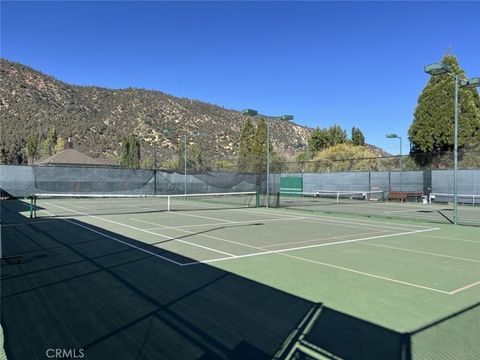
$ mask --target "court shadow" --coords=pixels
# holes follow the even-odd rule
[[[264,225],[264,223],[258,222],[257,223],[237,224],[232,224],[211,228],[201,231],[192,232],[184,235],[183,236],[173,237],[170,239],[165,240],[153,243],[150,243],[150,245],[156,245],[164,243],[171,242],[177,240],[182,240],[190,237],[208,234],[208,233],[228,228],[248,227],[255,226],[259,226]]]
[[[30,205],[26,202],[10,198],[3,198],[0,202],[1,224],[6,225],[20,223],[31,222],[31,219],[29,217]]]
[[[83,353],[85,359],[180,359],[272,359],[314,304],[306,300],[208,265],[180,266],[193,260],[83,222],[78,219],[46,219],[41,222],[24,223],[8,227],[2,246],[4,254],[21,254],[24,258],[24,263],[8,266],[8,272],[2,272],[1,291],[1,321],[5,336],[5,347],[8,358],[13,360],[47,359],[49,349],[60,349],[75,354]],[[11,211],[1,216],[15,216]]]

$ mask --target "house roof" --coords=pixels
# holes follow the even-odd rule
[[[50,164],[55,165],[106,165],[105,163],[98,160],[92,158],[74,149],[66,149],[54,155],[42,160],[36,163],[39,165],[46,165]]]

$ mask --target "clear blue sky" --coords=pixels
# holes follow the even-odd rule
[[[297,123],[313,127],[338,124],[350,131],[352,126],[360,127],[369,142],[394,153],[398,153],[398,141],[383,138],[386,133],[397,133],[405,138],[404,148],[408,150],[407,133],[418,96],[429,77],[422,72],[424,64],[439,61],[450,46],[468,76],[480,76],[480,49],[479,2],[339,2],[92,2],[1,2],[1,56],[25,64],[69,83],[117,88],[134,87],[160,90],[176,96],[198,99],[233,109],[254,108],[267,115],[293,114]]]

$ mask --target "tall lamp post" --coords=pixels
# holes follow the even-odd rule
[[[454,224],[458,224],[458,125],[459,109],[458,92],[460,86],[470,88],[474,88],[480,86],[480,78],[476,77],[476,78],[465,79],[454,73],[452,67],[444,63],[440,62],[424,66],[424,71],[428,74],[434,76],[436,75],[447,74],[453,78],[455,86],[454,89],[454,178],[453,182],[454,186]]]
[[[267,135],[266,144],[267,148],[266,163],[266,193],[267,197],[266,206],[268,209],[269,205],[270,192],[269,189],[269,183],[270,151],[270,121],[272,120],[276,120],[289,121],[293,120],[294,116],[292,115],[286,115],[274,117],[275,116],[267,116],[259,114],[258,111],[251,109],[246,109],[242,111],[242,115],[254,116],[258,116],[266,119],[267,125]]]
[[[386,134],[385,137],[388,138],[392,139],[393,138],[398,138],[400,141],[400,156],[399,160],[400,174],[400,191],[403,191],[403,187],[402,166],[402,137],[401,137],[396,134]]]

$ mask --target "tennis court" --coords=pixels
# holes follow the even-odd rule
[[[281,193],[277,193],[276,206],[285,208],[332,213],[338,213],[353,214],[374,217],[403,219],[446,224],[454,222],[454,194],[430,194],[431,199],[426,198],[424,203],[420,197],[414,201],[387,201],[387,194],[383,191],[321,191],[314,193],[304,193],[297,196]],[[480,226],[480,202],[477,195],[459,195],[458,215],[461,219],[462,224]]]
[[[316,303],[320,302],[346,314],[401,333],[413,331],[474,304],[480,296],[480,239],[477,228],[395,219],[368,218],[343,214],[296,211],[289,208],[258,208],[258,199],[253,193],[242,193],[235,196],[189,197],[85,197],[74,198],[66,196],[37,198],[36,218],[30,219],[30,204],[26,201],[21,203],[18,215],[9,217],[2,227],[8,241],[4,246],[4,253],[23,255],[26,259],[24,266],[29,266],[30,255],[41,251],[45,244],[33,234],[59,238],[89,250],[82,255],[92,259],[104,256],[109,246],[120,246],[122,257],[134,262],[147,256],[149,267],[139,262],[135,268],[136,276],[152,278],[151,271],[167,265],[181,271],[194,271],[207,267],[223,270]],[[424,342],[424,356],[418,349],[416,359],[438,359],[434,350],[445,340],[437,335]],[[458,359],[473,359],[480,351],[475,339],[479,331],[472,328],[472,339],[456,344],[467,349]],[[478,320],[478,309],[466,323]],[[465,331],[463,323],[452,328],[457,331]],[[160,281],[169,281],[166,277],[157,273]],[[56,280],[44,278],[40,281],[48,283]],[[8,212],[9,202],[4,202],[3,206]],[[16,292],[8,289],[10,297]],[[416,349],[413,341],[413,355]],[[414,204],[395,204],[399,206]]]

